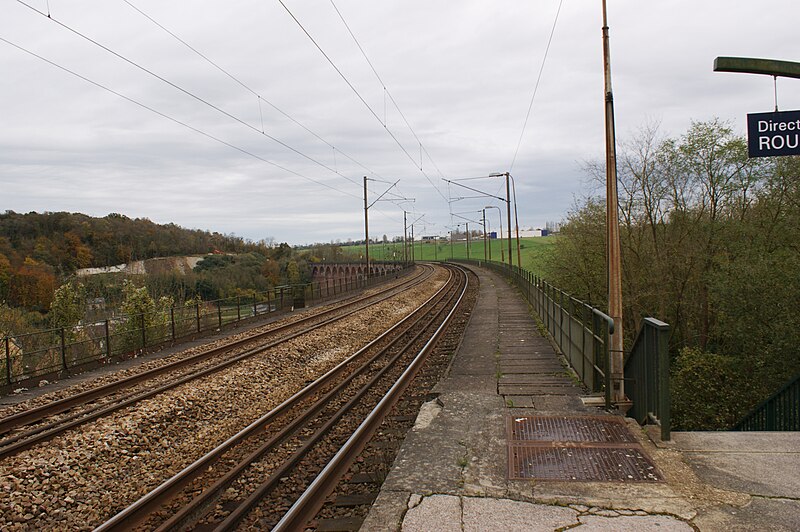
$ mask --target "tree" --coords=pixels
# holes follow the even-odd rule
[[[697,428],[696,423],[710,423],[706,428],[720,428],[780,387],[788,378],[800,372],[800,319],[794,309],[800,296],[800,168],[800,157],[748,160],[744,139],[721,121],[695,122],[680,138],[659,138],[656,126],[645,126],[632,141],[620,143],[619,161],[621,238],[623,266],[623,298],[627,347],[643,316],[654,316],[671,324],[670,348],[676,362],[673,383],[679,393],[675,417],[676,425]],[[606,289],[603,199],[589,197],[572,211],[562,229],[547,271],[555,285],[603,309]],[[724,399],[713,408],[727,412],[721,416],[691,417],[689,406],[709,403],[702,389],[708,383],[707,390],[716,390],[725,383],[746,382],[746,394],[714,394]],[[598,175],[601,165],[589,165],[589,172]],[[712,374],[716,366],[728,376]]]
[[[51,304],[49,316],[52,327],[71,329],[81,321],[85,315],[86,309],[86,290],[84,285],[80,283],[65,283],[55,290]]]

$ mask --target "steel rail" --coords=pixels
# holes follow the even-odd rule
[[[363,396],[372,390],[376,383],[387,374],[419,339],[439,318],[449,307],[451,303],[460,301],[458,290],[458,279],[451,287],[456,289],[444,306],[436,311],[424,328],[417,333],[400,351],[393,356],[389,363],[368,381],[347,403],[340,407],[336,413],[328,418],[324,424],[311,436],[307,438],[303,445],[299,448],[271,474],[269,478],[259,486],[213,530],[220,531],[233,530],[249,513],[264,498],[300,461],[341,419],[358,405]]]
[[[97,532],[127,530],[139,524],[177,494],[187,485],[232,448],[261,430],[289,411],[299,403],[317,393],[346,370],[355,361],[399,329],[403,327],[448,287],[445,285],[409,315],[338,364],[316,380],[294,394],[269,412],[223,442],[200,458],[177,473],[150,492],[96,528]]]
[[[390,350],[422,321],[428,318],[423,326],[385,363],[378,370],[374,375],[355,392],[351,398],[332,415],[311,436],[305,437],[303,444],[286,460],[238,507],[230,513],[226,521],[239,522],[263,496],[275,487],[320,440],[347,414],[351,411],[366,394],[372,390],[376,383],[394,368],[398,362],[439,317],[446,308],[447,304],[437,311],[435,307],[446,298],[447,293],[440,291],[441,296],[426,309],[420,307],[421,315],[387,345],[382,348],[360,367],[267,441],[262,444],[245,458],[171,518],[155,530],[161,532],[184,529],[190,519],[202,514],[202,508],[207,508],[220,492],[226,488],[249,467],[256,461],[296,434],[311,419],[326,407],[358,376],[365,372],[382,357],[390,354]],[[457,285],[448,283],[444,288],[449,289]]]
[[[101,386],[27,410],[0,419],[0,435],[22,425],[34,423],[46,417],[60,413],[79,405],[84,404],[118,391],[181,368],[202,362],[210,358],[283,331],[340,311],[379,296],[380,298],[369,304],[376,304],[393,296],[393,292],[403,290],[409,285],[421,282],[431,274],[431,270],[381,292],[358,298],[322,312],[313,314],[254,335],[249,336],[180,360]]]
[[[334,489],[338,481],[365,446],[378,427],[413,379],[426,358],[450,323],[461,303],[469,285],[468,275],[460,268],[464,274],[465,282],[458,300],[440,326],[396,382],[346,442],[306,489],[272,530],[278,532],[302,530],[307,522],[311,520],[322,507],[328,494]]]

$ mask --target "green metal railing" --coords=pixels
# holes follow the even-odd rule
[[[800,375],[798,375],[774,394],[755,408],[732,428],[737,431],[800,431]]]
[[[629,354],[626,358],[624,366],[626,394],[633,403],[627,414],[641,424],[652,423],[660,424],[661,429],[661,440],[666,441],[670,440],[671,422],[669,378],[670,359],[668,342],[669,338],[669,325],[653,318],[645,318],[642,324]]]
[[[580,379],[592,393],[603,392],[607,408],[613,406],[611,399],[610,364],[609,351],[611,336],[614,332],[614,323],[610,317],[598,309],[549,284],[531,272],[514,266],[510,270],[507,265],[492,261],[466,260],[455,261],[485,267],[509,278],[519,289],[525,298],[540,318],[555,343],[558,350],[567,360]]]
[[[362,276],[349,278],[325,279],[306,284],[279,286],[265,292],[253,292],[251,296],[240,296],[173,307],[156,313],[112,316],[94,323],[69,327],[41,330],[24,334],[10,334],[0,339],[0,393],[40,378],[59,378],[82,371],[90,364],[104,364],[114,359],[125,358],[139,351],[176,342],[177,340],[224,327],[243,320],[318,303],[351,291],[375,285],[400,273],[392,271],[368,278]]]

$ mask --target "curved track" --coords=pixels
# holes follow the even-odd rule
[[[447,283],[414,312],[262,417],[190,465],[102,525],[97,530],[126,530],[143,525],[148,529],[174,530],[198,527],[203,529],[230,530],[241,524],[263,529],[274,527],[280,530],[298,530],[321,508],[325,497],[408,384],[448,324],[466,291],[468,277],[459,267],[447,267],[450,275]]]

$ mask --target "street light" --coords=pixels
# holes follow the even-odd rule
[[[484,208],[487,209],[491,209],[493,208],[498,210],[500,221],[500,229],[502,233],[502,230],[503,225],[502,222],[502,213],[501,209],[497,206],[491,205],[489,205]],[[502,244],[502,237],[501,239],[501,243],[500,247],[501,253],[501,262],[502,264],[505,260],[504,256],[504,252]]]
[[[509,267],[510,269],[513,263],[512,256],[511,229],[511,213],[510,190],[510,175],[509,171],[504,173],[494,173],[490,174],[490,177],[505,177],[506,191],[506,196],[505,200],[507,204],[508,245]]]
[[[482,211],[483,234],[484,246],[484,260],[488,260],[487,251],[487,241],[486,226],[487,222],[485,208]]]

